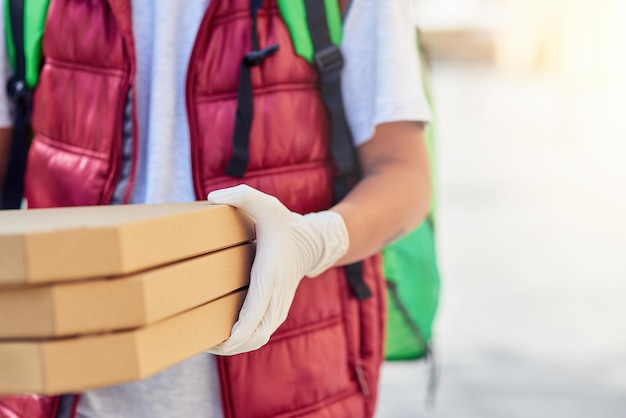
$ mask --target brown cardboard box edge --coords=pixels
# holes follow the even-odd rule
[[[0,394],[38,393],[48,395],[75,392],[139,380],[184,360],[225,340],[229,335],[245,297],[245,291],[239,291],[191,310],[148,326],[128,331],[86,337],[34,342],[0,342]]]
[[[161,205],[127,205],[100,207],[37,209],[0,213],[0,285],[55,282],[121,275],[169,263],[246,242],[254,239],[254,225],[249,217],[232,207],[223,205],[210,205],[205,202],[184,203]],[[74,222],[63,214],[77,218]],[[133,215],[123,217],[124,211]],[[59,223],[58,228],[54,228],[54,223]],[[109,222],[101,221],[104,216]],[[117,218],[123,219],[115,224]],[[47,213],[50,219],[46,222]],[[18,225],[7,225],[12,222]],[[81,212],[85,219],[81,220]]]
[[[254,253],[254,243],[244,244],[142,272],[117,278],[55,284],[35,287],[31,286],[9,289],[0,289],[0,338],[30,338],[55,337],[104,332],[144,326],[203,304],[246,286],[248,282]]]

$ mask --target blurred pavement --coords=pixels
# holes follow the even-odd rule
[[[435,108],[438,130],[439,250],[444,287],[437,327],[437,341],[441,376],[435,411],[428,413],[423,409],[427,371],[422,363],[387,363],[384,368],[378,418],[427,417],[466,418],[619,418],[626,416],[626,245],[626,98],[626,92],[608,89],[578,91],[560,86],[553,79],[508,77],[488,68],[438,64],[433,70]]]

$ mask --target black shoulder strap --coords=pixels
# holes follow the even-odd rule
[[[25,76],[24,33],[24,0],[9,0],[9,15],[11,23],[11,29],[15,53],[16,72],[7,82],[7,95],[13,101],[15,106],[13,118],[13,131],[11,143],[10,156],[2,192],[1,209],[16,209],[20,207],[23,196],[23,182],[29,138],[29,127],[32,105],[32,92],[26,87]]]
[[[232,145],[232,156],[226,167],[225,173],[231,176],[240,178],[244,177],[249,160],[249,142],[254,110],[253,91],[251,79],[251,67],[260,65],[265,59],[275,54],[279,50],[279,45],[275,44],[269,46],[263,49],[260,48],[257,31],[257,14],[264,0],[251,0],[250,4],[251,18],[251,51],[243,58],[240,69],[237,106],[234,127]]]
[[[351,131],[348,125],[345,114],[341,89],[341,74],[344,64],[342,52],[331,40],[326,15],[325,2],[321,0],[304,0],[308,26],[313,45],[315,62],[319,76],[319,90],[330,120],[330,130],[331,152],[336,168],[335,178],[333,183],[334,199],[337,203],[346,196],[352,187],[361,178],[361,172]],[[363,280],[362,262],[346,266],[346,272],[349,283],[356,298],[361,301],[371,296],[371,292]]]
[[[9,0],[9,14],[11,25],[11,30],[15,53],[16,75],[23,80],[25,77],[25,65],[24,42],[24,0]]]
[[[58,401],[57,412],[54,418],[72,418],[73,414],[76,404],[80,395],[68,394],[60,395]]]
[[[338,170],[334,184],[335,202],[340,201],[349,191],[354,183],[360,178],[361,174],[351,132],[345,114],[341,89],[341,74],[344,64],[342,50],[331,42],[328,26],[324,1],[314,0],[305,0],[307,22],[313,45],[315,62],[319,74],[320,86],[320,93],[330,119],[331,154]]]

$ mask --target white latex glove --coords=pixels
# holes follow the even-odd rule
[[[249,288],[237,322],[233,326],[229,340],[207,351],[215,354],[232,355],[254,350],[259,348],[268,342],[271,335],[285,321],[299,283],[304,276],[315,277],[333,265],[346,253],[349,243],[349,237],[343,218],[337,212],[325,211],[301,215],[290,211],[276,198],[245,185],[240,185],[235,187],[214,191],[208,195],[208,201],[212,204],[227,204],[238,208],[248,214],[255,221],[257,242],[255,258],[252,267]]]

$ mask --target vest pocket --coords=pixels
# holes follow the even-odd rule
[[[30,207],[68,206],[106,204],[110,200],[121,154],[121,126],[125,99],[128,91],[128,76],[124,70],[61,60],[48,56],[41,72],[40,81],[34,95],[32,124],[35,135],[29,154],[26,171],[25,194]]]
[[[68,206],[80,206],[101,204],[102,196],[110,171],[110,164],[108,156],[97,152],[61,143],[41,135],[36,135],[32,142],[28,157],[25,181],[25,193],[28,207],[33,208]]]
[[[360,394],[352,378],[353,372],[348,366],[345,335],[341,319],[337,317],[335,322],[316,329],[309,329],[302,333],[295,333],[271,340],[265,347],[253,352],[223,359],[226,363],[227,379],[236,391],[231,391],[229,400],[234,416],[240,418],[254,418],[288,416],[298,416],[309,411],[315,416],[314,411],[332,404],[348,396]],[[337,416],[363,416],[350,414]]]

